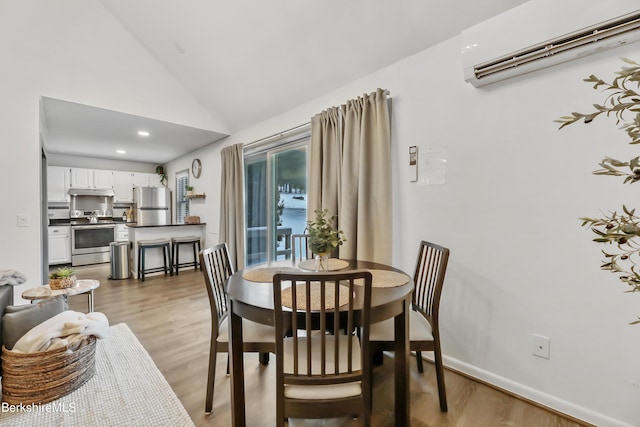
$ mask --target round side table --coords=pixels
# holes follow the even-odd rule
[[[46,299],[55,297],[59,295],[65,295],[65,297],[86,293],[88,293],[88,308],[89,312],[94,312],[94,290],[100,286],[100,282],[98,280],[88,279],[76,280],[76,285],[69,288],[57,290],[51,290],[48,284],[43,286],[29,289],[22,293],[21,297],[32,301]]]

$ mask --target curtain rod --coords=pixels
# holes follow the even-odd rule
[[[312,123],[309,121],[286,130],[273,134],[269,136],[258,139],[243,145],[243,149],[252,146],[269,139],[276,137],[281,137],[285,134],[304,127],[308,126]],[[390,90],[386,89],[385,92],[387,96],[391,96]]]
[[[269,136],[258,139],[246,144],[243,144],[243,148],[249,147],[257,144],[266,140],[276,137],[281,137],[288,133],[296,130],[310,125],[310,121],[309,121],[286,130],[273,134]]]

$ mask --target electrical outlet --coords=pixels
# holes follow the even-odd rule
[[[547,359],[550,359],[550,338],[548,337],[537,334],[533,334],[532,337],[533,351],[533,355]]]

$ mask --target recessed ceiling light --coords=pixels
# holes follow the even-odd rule
[[[146,137],[150,135],[151,134],[147,131],[138,131],[138,135],[141,136]]]
[[[118,150],[117,149],[117,153],[121,154],[125,154],[127,152],[124,150],[120,150],[122,149]]]

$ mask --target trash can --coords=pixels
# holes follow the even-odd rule
[[[110,243],[110,266],[111,270],[110,279],[126,279],[130,277],[129,264],[129,241],[122,241],[120,242],[114,242]]]

